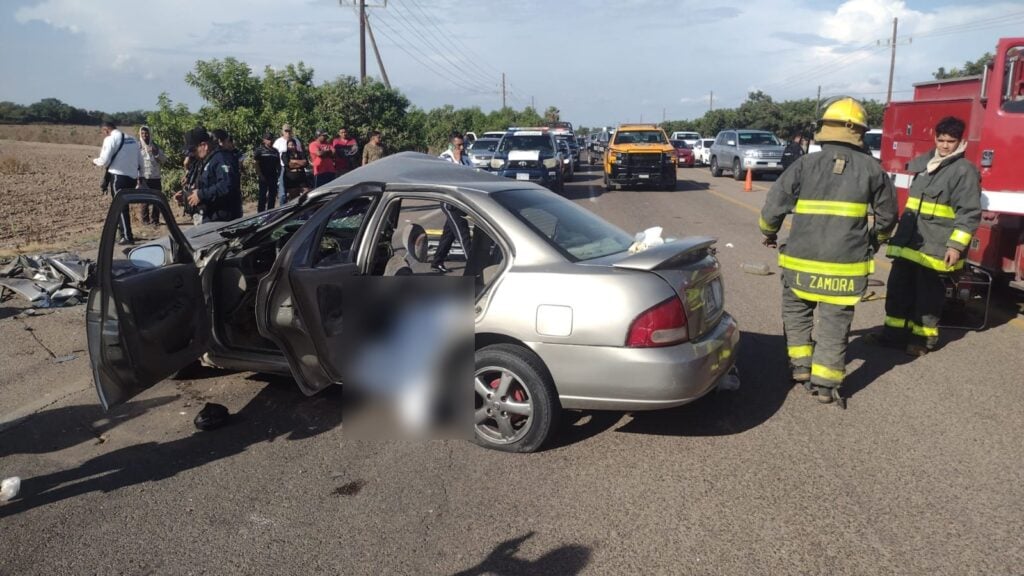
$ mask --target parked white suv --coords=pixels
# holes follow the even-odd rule
[[[869,148],[873,157],[880,161],[880,156],[882,136],[882,129],[871,129],[865,133],[864,140],[865,145]],[[821,145],[816,142],[812,142],[808,147],[807,154],[821,151]]]
[[[695,164],[700,165],[708,165],[710,162],[710,149],[715,140],[712,138],[703,138],[696,141],[696,142],[692,147],[694,156]]]

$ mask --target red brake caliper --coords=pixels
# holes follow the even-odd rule
[[[526,397],[524,392],[521,388],[517,388],[512,391],[511,396],[514,401],[519,402],[525,401]],[[492,380],[489,384],[491,388],[496,390],[500,383],[500,377]],[[524,418],[522,415],[510,415],[510,421],[516,422]]]

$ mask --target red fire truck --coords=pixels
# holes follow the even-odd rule
[[[1013,288],[1024,290],[1024,57],[1024,38],[1006,38],[999,40],[993,61],[982,75],[921,83],[914,86],[914,100],[905,102],[891,102],[885,110],[881,157],[882,167],[893,177],[901,209],[905,202],[913,175],[907,171],[907,164],[915,157],[934,148],[934,127],[942,117],[955,116],[966,121],[968,146],[965,155],[980,169],[983,213],[979,229],[972,240],[967,256],[968,263],[998,277],[1005,277]]]

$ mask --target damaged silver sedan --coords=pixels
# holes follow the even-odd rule
[[[345,322],[346,307],[369,297],[352,288],[351,278],[458,276],[470,286],[472,373],[463,390],[475,389],[471,423],[475,440],[485,447],[514,452],[536,451],[553,435],[562,409],[650,410],[678,406],[702,397],[733,374],[739,335],[735,320],[724,310],[721,274],[710,237],[684,238],[636,252],[633,238],[580,206],[534,184],[505,179],[416,153],[402,153],[365,166],[280,208],[223,225],[203,225],[182,233],[163,197],[150,191],[124,190],[112,202],[101,242],[94,290],[90,294],[87,313],[89,347],[97,389],[104,407],[118,404],[202,357],[203,363],[224,368],[290,374],[304,393],[313,394],[346,378],[345,343],[360,339],[359,328]],[[170,236],[132,249],[122,258],[115,244],[117,214],[132,203],[147,203],[164,212]]]

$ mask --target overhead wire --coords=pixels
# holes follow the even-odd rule
[[[416,25],[412,23],[404,13],[398,10],[397,6],[394,2],[391,4],[397,8],[391,13],[398,17],[390,23],[401,27],[415,35],[431,50],[435,52],[442,60],[447,63],[446,68],[450,66],[450,71],[455,74],[471,83],[480,83],[478,78],[467,77],[466,72],[463,67],[449,57],[448,52],[442,49],[423,33]],[[438,65],[444,65],[439,62]]]
[[[389,24],[378,18],[375,22],[383,26],[377,29],[384,37],[418,63],[425,68],[451,82],[458,87],[469,92],[484,94],[491,94],[474,87],[466,84],[456,75],[454,75],[445,68],[430,62],[430,58],[421,51],[419,56],[395,38],[401,34]]]
[[[501,72],[493,69],[493,73],[483,69],[479,63],[485,60],[467,46],[458,35],[447,29],[442,30],[443,25],[429,15],[416,0],[407,0],[415,8],[421,17],[421,22],[426,22],[432,35],[436,31],[435,37],[442,43],[446,44],[453,48],[453,52],[461,57],[467,65],[485,78],[500,78]],[[400,4],[405,6],[406,0],[400,0]],[[467,55],[472,57],[466,59]]]

